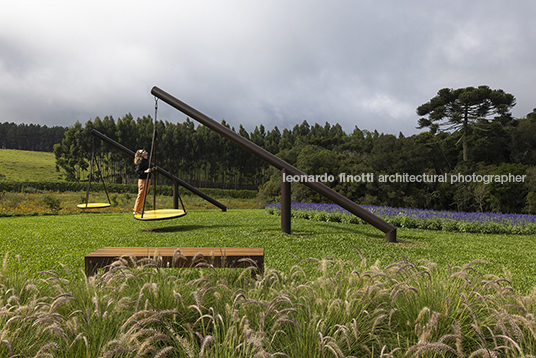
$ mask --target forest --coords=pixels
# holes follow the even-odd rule
[[[508,111],[516,103],[512,95],[483,86],[453,91],[444,88],[429,102],[419,107],[416,113],[422,117],[416,121],[416,127],[429,129],[411,136],[386,134],[359,128],[357,124],[351,133],[345,133],[339,124],[310,124],[306,121],[281,131],[277,126],[268,131],[261,123],[249,133],[241,124],[237,130],[222,120],[223,125],[310,175],[329,177],[325,184],[358,204],[441,210],[516,213],[536,213],[536,109],[522,118],[512,118]],[[281,175],[279,171],[206,127],[187,118],[181,123],[156,120],[157,139],[152,161],[194,186],[201,188],[247,189],[259,190],[258,199],[262,203],[279,201]],[[64,129],[62,138],[53,148],[57,167],[65,170],[67,181],[87,181],[90,159],[93,152],[106,181],[117,183],[136,183],[133,159],[102,143],[90,133],[94,129],[132,150],[142,148],[150,150],[155,122],[150,115],[134,119],[130,113],[116,120],[110,116],[88,120],[85,124],[78,122]],[[325,202],[326,200],[300,183],[292,183],[292,200],[298,202]],[[451,181],[431,180],[412,181],[404,180],[382,180],[396,175],[400,178],[418,177],[425,178],[453,177],[474,179]],[[524,180],[501,182],[475,179],[498,177],[503,175],[520,178]],[[5,147],[6,137],[3,124],[0,142]],[[460,107],[464,94],[471,106]],[[59,128],[49,128],[51,138]],[[482,96],[487,96],[492,99],[482,103]],[[160,184],[167,184],[164,178],[157,178]],[[347,180],[351,177],[357,179],[375,178],[371,180]],[[40,128],[23,125],[26,130]],[[450,126],[445,130],[439,129],[442,124]]]
[[[536,213],[536,118],[529,116],[511,121],[506,125],[491,121],[485,130],[468,130],[469,160],[464,160],[460,130],[452,133],[427,131],[407,137],[401,133],[397,136],[359,129],[356,125],[352,133],[346,134],[338,124],[311,125],[305,121],[291,129],[280,130],[276,127],[268,131],[261,124],[249,133],[240,125],[238,133],[310,175],[332,175],[335,180],[324,183],[359,204],[458,211],[484,211],[528,213]],[[153,158],[155,162],[194,186],[234,189],[259,189],[259,199],[265,202],[277,201],[280,194],[280,172],[204,126],[197,125],[188,118],[183,123],[156,122],[158,138]],[[81,181],[87,178],[90,157],[93,150],[108,181],[119,183],[132,183],[136,181],[132,159],[102,143],[89,134],[95,129],[131,149],[151,147],[154,121],[150,116],[135,119],[128,114],[115,120],[111,117],[94,118],[83,125],[77,122],[66,130],[64,139],[54,147],[57,165],[66,170],[70,181]],[[372,173],[375,178],[387,175],[445,175],[525,175],[523,182],[433,182],[341,181],[341,173],[354,176]],[[322,202],[326,200],[300,183],[292,183],[292,201]]]
[[[18,124],[6,122],[0,124],[0,148],[5,149],[10,149],[47,152],[52,152],[54,144],[60,143],[67,128],[59,126],[50,127],[33,124]]]

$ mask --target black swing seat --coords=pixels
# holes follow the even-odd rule
[[[160,209],[158,210],[152,210],[144,211],[143,214],[134,214],[134,218],[138,220],[147,221],[165,220],[178,218],[187,215],[186,211],[179,209]]]
[[[84,204],[79,204],[78,203],[77,208],[82,209],[97,209],[110,207],[112,205],[109,203],[82,203]]]

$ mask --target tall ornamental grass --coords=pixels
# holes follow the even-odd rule
[[[432,230],[454,231],[487,234],[501,234],[532,235],[536,234],[536,215],[491,213],[491,212],[482,213],[478,212],[473,213],[463,212],[439,211],[418,209],[398,208],[379,206],[361,206],[365,209],[397,227],[406,228],[414,228]],[[363,220],[355,216],[336,204],[296,203],[291,203],[291,217],[321,221],[351,223],[356,224],[366,224]],[[268,213],[278,215],[280,214],[280,204],[269,204],[265,207]]]
[[[158,267],[159,258],[156,253],[152,258],[139,260],[130,256],[124,257],[96,276],[79,278],[66,267],[60,272],[49,270],[34,276],[21,271],[21,261],[4,259],[0,274],[0,357],[294,357],[530,357],[536,353],[535,295],[519,296],[514,294],[508,279],[486,274],[479,270],[479,260],[464,265],[439,267],[432,262],[393,258],[383,266],[376,262],[369,262],[362,254],[359,262],[342,261],[332,257],[322,259],[294,257],[294,264],[288,272],[268,269],[260,275],[254,266],[247,269],[213,269],[209,259],[197,261],[202,268],[167,269]],[[310,278],[306,273],[312,267],[319,273]]]

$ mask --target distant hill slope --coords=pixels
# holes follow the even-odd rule
[[[53,153],[49,152],[44,152],[28,151],[8,149],[0,149],[0,180],[17,181],[59,181],[63,180],[63,170],[57,173],[55,166],[55,157]]]

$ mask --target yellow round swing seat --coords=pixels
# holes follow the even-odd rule
[[[181,209],[161,209],[159,210],[152,210],[144,211],[142,217],[142,214],[134,214],[134,218],[138,220],[150,221],[153,220],[162,220],[178,218],[187,215],[185,211]]]
[[[97,209],[110,207],[112,205],[109,203],[85,203],[83,204],[79,204],[78,203],[77,208],[82,209]]]

